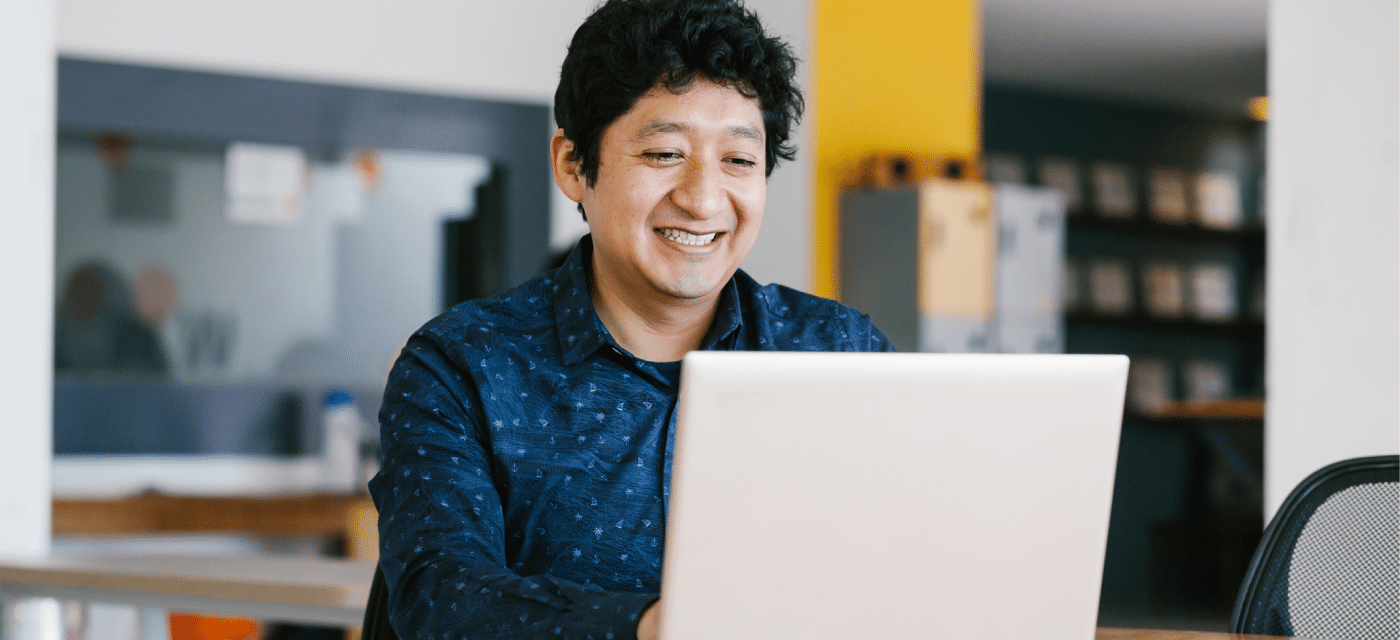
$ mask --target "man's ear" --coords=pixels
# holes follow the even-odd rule
[[[573,141],[566,137],[561,127],[554,134],[551,141],[551,152],[553,175],[556,184],[567,197],[576,202],[581,202],[584,194],[585,186],[584,177],[579,169],[579,160],[572,158],[575,147]]]

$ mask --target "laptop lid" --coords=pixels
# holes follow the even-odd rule
[[[660,629],[663,640],[826,639],[940,637],[1090,640],[1094,635],[1128,365],[1124,356],[694,352],[684,359],[664,562]]]

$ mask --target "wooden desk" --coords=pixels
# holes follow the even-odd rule
[[[288,557],[53,557],[0,559],[0,599],[41,597],[131,605],[141,608],[230,615],[278,622],[347,627],[360,626],[375,567],[374,563],[330,558]]]
[[[278,535],[307,535],[337,537],[346,541],[346,557],[371,560],[377,558],[377,513],[368,496],[319,494],[276,496],[179,496],[156,493],[144,494],[108,499],[54,499],[52,532],[56,536],[132,535],[159,533],[215,532]]]
[[[360,626],[374,570],[374,563],[321,558],[142,557],[49,557],[28,559],[0,559],[0,599],[39,597],[118,603],[147,608],[223,614],[292,623],[353,627]],[[1265,640],[1272,637],[1210,632],[1099,628],[1094,640]]]

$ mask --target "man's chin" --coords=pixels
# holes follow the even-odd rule
[[[718,287],[712,288],[672,288],[661,291],[663,295],[678,302],[690,302],[703,300],[717,293]]]
[[[707,277],[693,277],[654,283],[657,291],[662,294],[678,301],[695,301],[707,299],[717,295],[729,278],[716,276]]]

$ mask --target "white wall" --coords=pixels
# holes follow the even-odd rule
[[[1350,3],[1343,8],[1327,0],[1293,0],[1270,3],[1269,46],[1270,107],[1267,200],[1269,204],[1266,465],[1266,516],[1271,516],[1294,485],[1317,468],[1344,458],[1395,453],[1400,449],[1400,190],[1400,6],[1393,2]]]
[[[512,0],[508,2],[417,0],[388,3],[357,0],[200,0],[58,0],[57,43],[61,55],[112,61],[495,98],[550,104],[570,37],[598,0]],[[810,250],[811,147],[805,128],[799,131],[802,158],[779,169],[772,179],[764,232],[745,267],[760,281],[778,281],[803,288],[809,284]],[[788,36],[800,58],[810,59],[810,0],[753,0],[750,4],[775,32]],[[563,244],[582,232],[572,204],[556,193],[554,243]],[[540,162],[547,162],[548,130],[540,136]]]
[[[768,197],[762,231],[743,268],[761,283],[776,282],[806,291],[811,287],[813,232],[813,199],[815,179],[814,148],[810,125],[814,111],[813,101],[814,53],[812,14],[812,0],[748,0],[745,5],[757,12],[769,31],[787,41],[799,59],[798,80],[808,101],[802,124],[793,132],[793,139],[798,147],[796,160],[780,164],[769,179]]]
[[[402,0],[394,3],[357,0],[200,0],[58,0],[58,50],[65,55],[186,68],[524,100],[541,103],[549,102],[570,35],[592,5],[594,0],[513,0],[509,2],[438,0]]]
[[[0,406],[5,408],[0,427],[0,507],[0,555],[38,555],[48,552],[50,533],[50,460],[52,427],[53,197],[54,120],[53,9],[52,0],[7,0],[0,4],[0,97],[0,192],[6,196],[0,219],[0,297],[6,310],[0,316]]]

